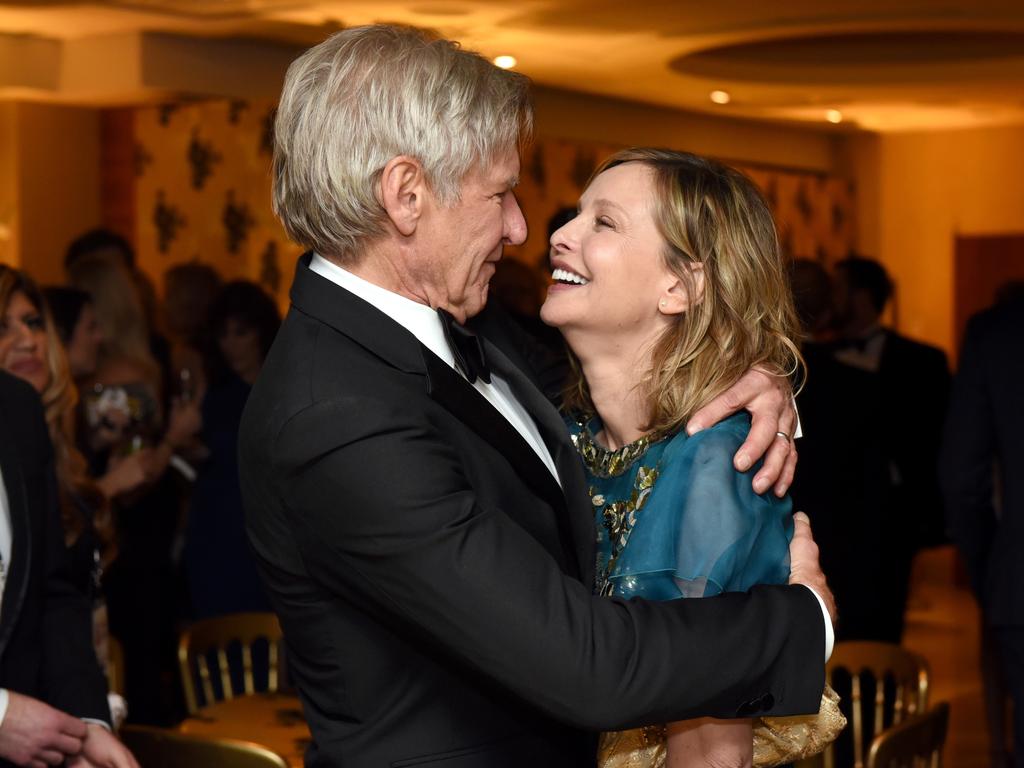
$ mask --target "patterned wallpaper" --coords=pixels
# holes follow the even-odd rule
[[[167,267],[194,259],[213,265],[226,279],[241,277],[256,280],[285,304],[294,262],[301,250],[288,241],[272,213],[270,203],[270,149],[273,103],[215,101],[136,109],[133,116],[134,227],[140,265],[160,284]],[[830,263],[845,256],[853,247],[856,229],[854,189],[848,180],[806,172],[739,165],[763,190],[774,210],[785,250],[792,255]],[[614,145],[561,140],[541,136],[524,156],[518,195],[530,228],[529,241],[509,254],[529,264],[538,264],[546,255],[546,228],[549,217],[562,206],[573,206],[596,163],[621,147]]]

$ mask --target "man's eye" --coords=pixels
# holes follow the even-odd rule
[[[606,217],[597,217],[595,220],[595,226],[601,227],[602,226],[612,228],[614,228],[614,224],[611,220]]]

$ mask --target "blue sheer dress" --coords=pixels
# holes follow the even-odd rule
[[[684,431],[658,439],[643,439],[615,451],[604,450],[593,438],[600,428],[599,419],[567,420],[572,439],[583,461],[594,511],[597,543],[596,590],[606,596],[658,600],[710,596],[727,591],[744,591],[757,584],[785,584],[789,575],[789,544],[793,530],[790,500],[753,492],[752,481],[759,465],[741,474],[733,468],[733,457],[749,432],[750,416],[740,413],[691,437]],[[599,765],[605,768],[648,768],[665,764],[665,730],[663,726],[602,735]]]

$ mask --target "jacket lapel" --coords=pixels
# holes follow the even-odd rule
[[[31,565],[31,539],[29,510],[24,477],[17,449],[8,430],[4,429],[0,439],[0,470],[3,476],[3,484],[6,491],[11,527],[12,542],[10,563],[4,563],[5,580],[0,610],[0,657],[4,652],[15,622],[20,612],[27,586],[27,579]],[[38,514],[43,514],[45,510],[39,510]]]
[[[531,490],[550,504],[555,511],[567,564],[579,569],[578,576],[589,586],[593,585],[594,533],[585,482],[579,462],[560,416],[528,378],[496,347],[484,338],[486,353],[496,372],[507,381],[514,394],[534,420],[551,453],[563,487],[559,486],[536,453],[508,421],[466,380],[425,347],[406,329],[370,304],[310,270],[310,254],[299,259],[291,292],[292,307],[331,326],[392,366],[410,373],[427,374],[429,396],[466,424],[485,440],[499,449]]]
[[[541,459],[515,428],[465,379],[430,351],[424,347],[423,356],[427,371],[429,396],[445,408],[500,452],[533,493],[547,502],[555,512],[565,563],[575,571],[578,565],[571,534],[566,525],[566,504],[561,489]]]
[[[508,382],[513,393],[534,420],[553,458],[561,483],[559,491],[564,503],[555,510],[565,517],[559,521],[560,528],[572,543],[580,576],[588,586],[592,586],[595,557],[594,548],[594,522],[580,460],[568,436],[568,430],[561,416],[521,369],[512,363],[499,348],[485,340],[485,350],[493,370]]]

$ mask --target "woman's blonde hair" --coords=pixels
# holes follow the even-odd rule
[[[83,531],[84,519],[75,499],[85,502],[94,510],[94,522],[102,542],[109,544],[111,537],[110,530],[109,508],[100,490],[88,477],[86,463],[75,442],[75,407],[78,401],[78,394],[71,375],[67,357],[48,307],[41,292],[32,280],[24,273],[0,264],[0,313],[5,315],[12,298],[20,292],[42,316],[45,334],[45,350],[44,359],[48,374],[48,382],[40,394],[50,438],[53,446],[61,514],[66,541],[70,546]]]
[[[443,205],[458,202],[461,181],[475,166],[484,170],[508,153],[519,152],[531,135],[533,119],[526,76],[497,68],[478,54],[460,49],[459,44],[411,27],[376,25],[345,29],[304,53],[288,69],[274,125],[273,208],[292,241],[342,262],[353,260],[362,242],[382,233],[385,213],[376,193],[380,175],[388,161],[401,154],[420,160],[430,185]]]
[[[650,354],[651,366],[641,382],[650,405],[648,431],[660,434],[677,432],[694,412],[734,384],[746,371],[755,366],[777,376],[792,376],[804,367],[798,347],[799,326],[770,208],[752,181],[742,173],[716,161],[684,152],[647,148],[634,148],[618,152],[600,165],[591,178],[623,163],[640,163],[651,170],[654,192],[652,215],[665,243],[663,254],[665,265],[683,281],[692,303],[654,343]],[[594,411],[585,382],[574,359],[575,378],[567,393],[566,404],[571,409]],[[703,274],[703,288],[696,284],[693,267],[699,264]]]
[[[138,286],[132,274],[119,257],[108,253],[94,253],[80,258],[68,267],[68,277],[72,286],[89,294],[103,338],[100,350],[101,360],[127,359],[136,363],[145,373],[146,377],[158,391],[161,382],[159,368],[152,356],[148,324]]]

